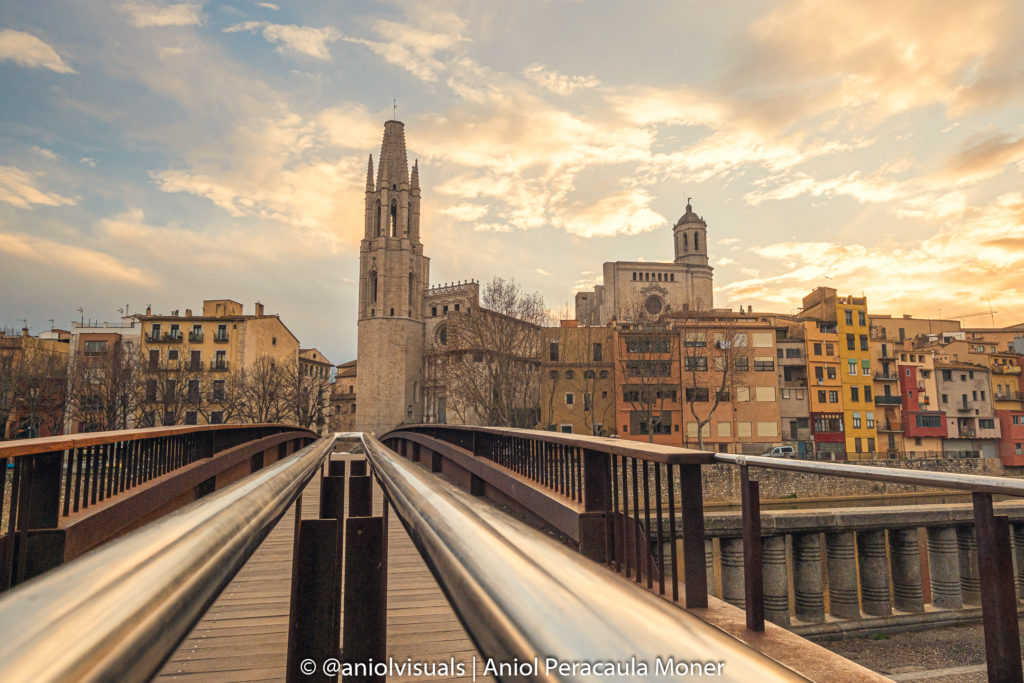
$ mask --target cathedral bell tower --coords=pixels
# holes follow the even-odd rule
[[[713,270],[709,263],[707,241],[707,225],[703,218],[694,213],[689,198],[683,214],[673,228],[674,239],[675,263],[684,266],[683,281],[688,284],[687,308],[694,311],[707,311],[713,307],[712,294],[712,276]]]
[[[356,411],[356,429],[380,434],[398,425],[422,420],[423,353],[424,349],[423,292],[429,277],[429,259],[424,256],[420,235],[420,195],[418,163],[413,166],[410,179],[405,143],[403,122],[386,121],[375,182],[372,155],[369,160],[366,180],[364,237],[360,246],[360,266],[357,373],[361,389]]]

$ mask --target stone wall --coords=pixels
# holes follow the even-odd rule
[[[935,490],[925,487],[769,469],[751,468],[751,475],[759,481],[761,499],[769,499],[880,495]],[[1000,460],[993,458],[957,458],[953,459],[941,459],[886,461],[864,463],[876,467],[899,468],[924,471],[1024,478],[1024,473],[1018,472],[1021,468],[1004,468]],[[702,465],[703,490],[705,502],[722,501],[738,501],[740,497],[740,468],[729,465]]]

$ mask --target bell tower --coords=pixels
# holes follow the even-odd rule
[[[690,310],[699,311],[707,311],[713,307],[712,294],[712,284],[713,270],[709,263],[707,241],[707,225],[703,218],[695,214],[689,199],[684,213],[673,227],[675,259],[675,263],[684,266],[683,280],[687,283],[688,293],[687,297]]]
[[[423,293],[429,278],[429,259],[423,255],[423,246],[420,240],[420,195],[418,163],[414,164],[410,178],[402,121],[386,121],[375,181],[372,154],[369,159],[366,179],[364,236],[360,245],[359,315],[358,324],[358,376],[361,389],[357,402],[356,429],[380,434],[398,425],[422,420],[423,351],[424,347]]]

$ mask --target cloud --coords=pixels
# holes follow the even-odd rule
[[[452,217],[459,221],[470,222],[478,220],[488,213],[490,207],[480,204],[462,203],[456,205],[448,206],[441,209],[441,213]]]
[[[36,262],[51,268],[76,272],[96,280],[107,280],[137,287],[152,288],[160,285],[160,280],[136,267],[125,263],[108,254],[72,244],[62,243],[43,238],[17,233],[0,233],[0,253],[6,253],[18,259]]]
[[[539,268],[538,268],[534,270],[538,274],[543,276],[548,277],[552,276],[552,273],[543,269]]]
[[[39,189],[34,181],[45,174],[41,173],[30,173],[14,167],[6,166],[0,166],[0,202],[6,202],[23,209],[31,209],[33,205],[52,206],[69,206],[77,204],[77,198],[65,197],[54,192],[49,192]]]
[[[280,10],[279,6],[273,3],[265,2],[257,2],[257,6],[276,11]]]
[[[593,88],[600,85],[600,80],[591,76],[572,76],[564,75],[535,63],[524,69],[523,74],[527,79],[539,85],[556,94],[566,96],[581,88]]]
[[[0,29],[0,60],[11,60],[21,66],[32,68],[44,68],[61,74],[73,74],[77,73],[74,69],[66,64],[52,46],[32,34],[11,29]]]
[[[49,149],[33,145],[28,149],[33,153],[41,157],[45,158],[49,160],[56,160],[57,158],[56,153]]]
[[[350,36],[343,37],[346,41],[365,46],[388,63],[407,70],[422,81],[435,82],[453,58],[451,50],[468,39],[463,35],[467,25],[463,19],[452,13],[432,10],[415,6],[409,10],[413,13],[409,23],[380,19],[373,22],[372,29],[379,40]]]
[[[584,237],[623,235],[634,235],[666,226],[667,220],[649,207],[652,197],[646,190],[628,189],[613,193],[589,204],[574,203],[562,208],[556,209],[554,220],[555,224],[570,233]]]
[[[134,0],[120,5],[120,11],[128,15],[133,25],[138,28],[183,26],[200,25],[203,1],[195,2],[166,3],[149,0]]]
[[[80,164],[94,168],[96,167],[97,163],[94,159],[86,157],[82,157],[79,161]]]
[[[759,273],[719,288],[732,302],[756,300],[783,312],[789,310],[813,287],[825,283],[844,292],[867,293],[871,309],[936,316],[938,308],[952,301],[967,303],[983,301],[988,297],[997,300],[1003,313],[1016,316],[1024,315],[1024,289],[1020,288],[1018,274],[1024,266],[1024,245],[1019,236],[1024,230],[1024,192],[1010,192],[999,196],[992,204],[967,207],[947,217],[937,234],[924,240],[902,241],[887,239],[876,245],[789,241],[751,248],[752,253],[763,260],[764,270],[775,270],[777,275]]]
[[[326,44],[338,40],[342,36],[331,26],[320,28],[305,26],[274,24],[262,21],[249,21],[227,27],[222,31],[229,33],[248,31],[254,33],[259,31],[268,42],[278,45],[277,51],[283,53],[290,51],[308,56],[316,59],[325,60],[330,59],[330,51]]]

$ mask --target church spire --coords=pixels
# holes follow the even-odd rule
[[[419,188],[418,158],[414,163],[412,171],[411,188],[413,190],[419,189]]]
[[[404,134],[404,123],[392,120],[386,122],[379,160],[377,182],[377,190],[384,189],[386,185],[394,185],[396,188],[403,183],[408,183],[409,179],[408,166]]]
[[[369,155],[366,183],[366,191],[370,192],[374,191],[373,174],[373,163],[372,154]]]

